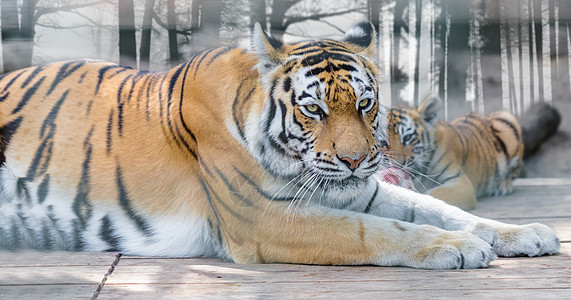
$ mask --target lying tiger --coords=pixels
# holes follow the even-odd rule
[[[221,48],[204,51],[166,73],[145,73],[106,62],[72,61],[30,68],[4,75],[0,81],[1,168],[0,173],[0,245],[10,249],[22,248],[111,251],[137,255],[191,257],[212,256],[240,263],[284,263],[398,266],[433,269],[486,267],[497,256],[555,254],[560,243],[552,229],[540,224],[516,226],[477,217],[427,195],[422,195],[377,181],[374,175],[385,162],[387,114],[379,102],[379,69],[375,61],[375,33],[371,24],[364,22],[350,29],[342,41],[316,40],[285,44],[267,35],[256,25],[250,49]]]
[[[392,107],[389,113],[389,149],[393,162],[415,175],[418,191],[426,190],[434,197],[464,209],[473,209],[477,202],[476,198],[482,196],[495,196],[511,193],[513,179],[518,178],[523,159],[524,145],[520,126],[516,118],[508,112],[494,112],[488,117],[472,113],[456,119],[449,123],[437,120],[436,115],[441,105],[438,97],[427,97],[417,108],[403,107]]]

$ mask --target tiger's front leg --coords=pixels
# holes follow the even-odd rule
[[[349,211],[332,209],[322,206],[312,206],[291,216],[285,212],[286,206],[282,207],[278,204],[271,203],[264,216],[251,226],[232,228],[234,232],[227,242],[231,257],[238,263],[290,263],[336,265],[357,265],[370,264],[382,266],[406,266],[415,268],[434,269],[477,268],[485,267],[496,257],[489,244],[471,233],[446,231],[432,226],[415,224]],[[240,238],[241,234],[246,234],[247,238]]]
[[[433,225],[446,230],[463,231],[469,232],[474,234],[490,244],[497,255],[507,257],[523,255],[530,256],[552,255],[559,252],[560,243],[554,231],[545,225],[536,223],[519,226],[478,217],[430,196],[420,194],[401,188],[392,186],[383,188],[388,183],[378,182],[381,186],[375,200],[371,205],[370,213],[380,216],[393,218],[417,224],[426,224]]]

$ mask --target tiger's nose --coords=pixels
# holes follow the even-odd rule
[[[358,167],[363,160],[364,160],[367,155],[363,155],[363,156],[357,159],[356,160],[349,157],[341,157],[337,156],[339,160],[345,164],[351,171],[353,171],[358,168]]]

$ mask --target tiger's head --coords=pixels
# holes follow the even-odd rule
[[[382,148],[386,146],[386,111],[379,102],[379,69],[376,63],[376,45],[374,28],[369,22],[362,22],[350,29],[341,41],[327,40],[316,40],[285,44],[267,35],[258,25],[255,29],[251,48],[258,58],[257,70],[260,74],[260,80],[266,91],[267,98],[264,102],[258,128],[259,139],[257,145],[249,145],[250,149],[267,170],[277,176],[287,179],[307,174],[306,180],[314,180],[313,184],[338,193],[353,193],[367,184],[369,177],[377,171],[383,158]]]
[[[393,163],[409,171],[412,169],[425,173],[431,157],[437,146],[434,132],[437,119],[437,113],[441,105],[441,100],[437,97],[429,96],[416,108],[396,106],[390,109],[388,119],[388,137],[389,143],[388,154]]]

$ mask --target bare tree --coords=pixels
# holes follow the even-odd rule
[[[139,69],[144,70],[150,70],[150,53],[151,43],[152,21],[154,12],[154,8],[155,0],[146,0],[145,5],[145,9],[143,17],[143,23],[141,37],[141,41],[139,53]]]
[[[103,3],[107,3],[107,0],[88,1],[48,1],[28,0],[22,0],[20,9],[18,10],[18,0],[1,0],[2,16],[2,33],[4,72],[8,72],[25,67],[31,66],[35,34],[35,28],[39,20],[44,16],[55,13],[64,11],[71,12],[83,8]]]
[[[1,25],[3,52],[4,72],[9,72],[20,68],[22,64],[18,62],[18,57],[17,55],[19,46],[20,32],[18,17],[17,0],[1,0]]]
[[[250,28],[254,28],[253,27],[255,23],[259,23],[265,31],[266,29],[267,31],[267,26],[266,1],[264,0],[249,0],[250,18]]]
[[[35,15],[37,0],[23,0],[20,10],[20,19],[18,16],[18,0],[2,0],[1,4],[2,10],[2,38],[3,48],[4,72],[8,72],[30,66],[31,62],[34,43],[34,37],[35,33],[34,29],[35,19]]]
[[[270,16],[270,23],[272,35],[278,38],[282,37],[286,30],[288,25],[285,24],[286,20],[286,12],[293,6],[302,0],[278,0],[273,2],[272,8],[272,12]]]
[[[135,24],[134,17],[134,5],[133,0],[119,0],[118,3],[119,29],[119,45],[120,63],[124,65],[136,66],[136,60],[137,56],[136,49]]]
[[[200,16],[200,27],[196,29],[193,28],[192,37],[192,52],[198,52],[203,50],[220,46],[220,41],[219,37],[221,25],[221,13],[223,4],[221,0],[210,0],[206,1],[201,1]]]
[[[167,0],[167,19],[168,29],[169,51],[169,60],[172,67],[179,63],[180,58],[179,57],[178,44],[177,40],[176,21],[175,9],[174,4],[174,0]]]

